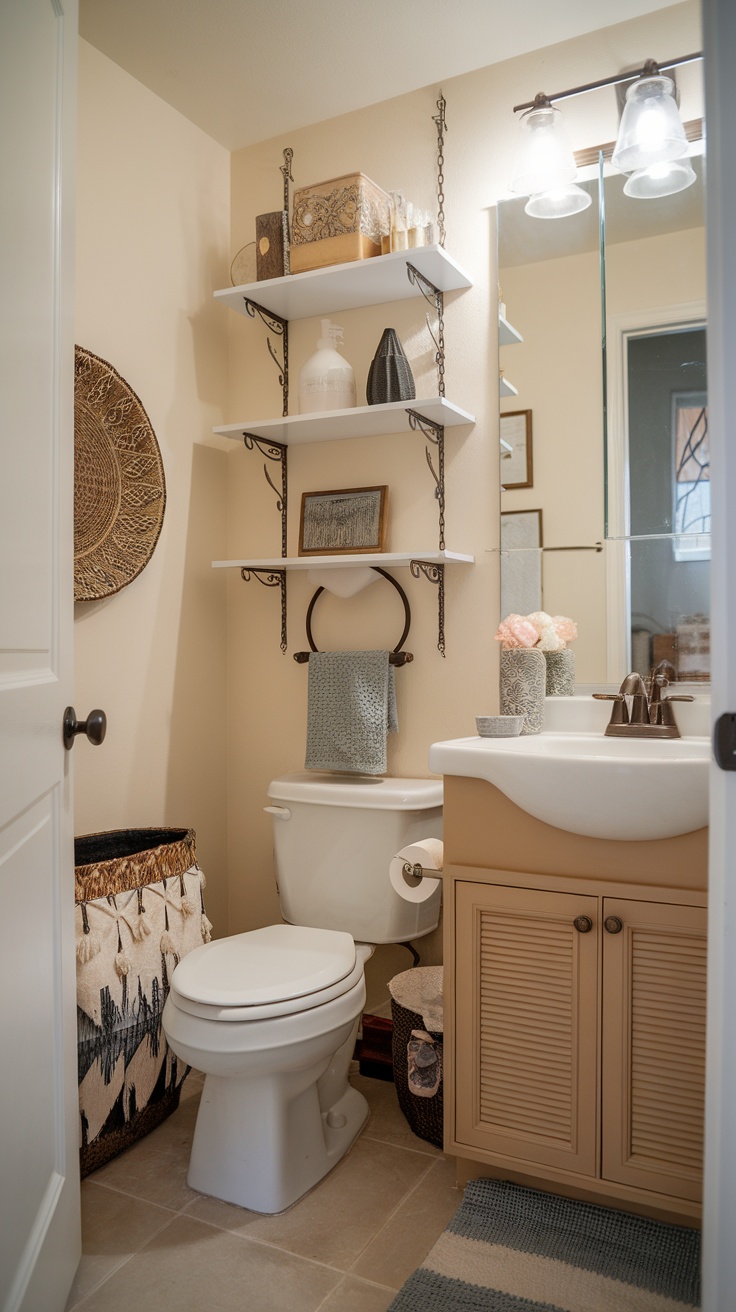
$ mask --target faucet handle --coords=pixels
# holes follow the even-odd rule
[[[592,693],[593,698],[599,700],[608,700],[615,703],[612,709],[611,716],[609,723],[620,725],[629,723],[628,709],[625,697],[621,692],[612,694],[608,693]]]
[[[660,705],[660,717],[658,722],[663,725],[677,728],[674,712],[670,705],[673,702],[694,702],[694,697],[690,695],[677,694],[679,695],[671,695],[662,699]]]

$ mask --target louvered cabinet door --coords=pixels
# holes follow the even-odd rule
[[[544,1164],[591,1175],[596,1171],[597,1028],[598,898],[460,881],[456,886],[457,949],[456,956],[456,1133],[457,1141],[524,1164]]]
[[[603,965],[603,1133],[602,1178],[697,1201],[701,1192],[704,1103],[706,987],[706,912],[703,908],[605,898],[604,902]]]

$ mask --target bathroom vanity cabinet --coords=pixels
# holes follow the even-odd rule
[[[688,1224],[697,1223],[701,1184],[705,1038],[707,830],[654,842],[620,842],[586,838],[548,826],[523,812],[491,784],[479,779],[445,777],[445,1150],[459,1158],[459,1180],[491,1175]]]

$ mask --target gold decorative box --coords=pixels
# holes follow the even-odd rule
[[[381,235],[389,231],[389,196],[368,177],[360,173],[353,173],[298,189],[294,193],[293,218],[291,240],[291,272],[296,273],[337,263],[348,262],[381,254]]]

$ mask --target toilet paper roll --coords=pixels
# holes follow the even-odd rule
[[[389,876],[392,887],[403,900],[414,903],[421,903],[431,898],[442,881],[426,876],[418,880],[411,876],[405,876],[403,868],[405,864],[422,866],[426,870],[443,870],[443,844],[440,839],[428,838],[402,848],[391,861],[389,867]]]

